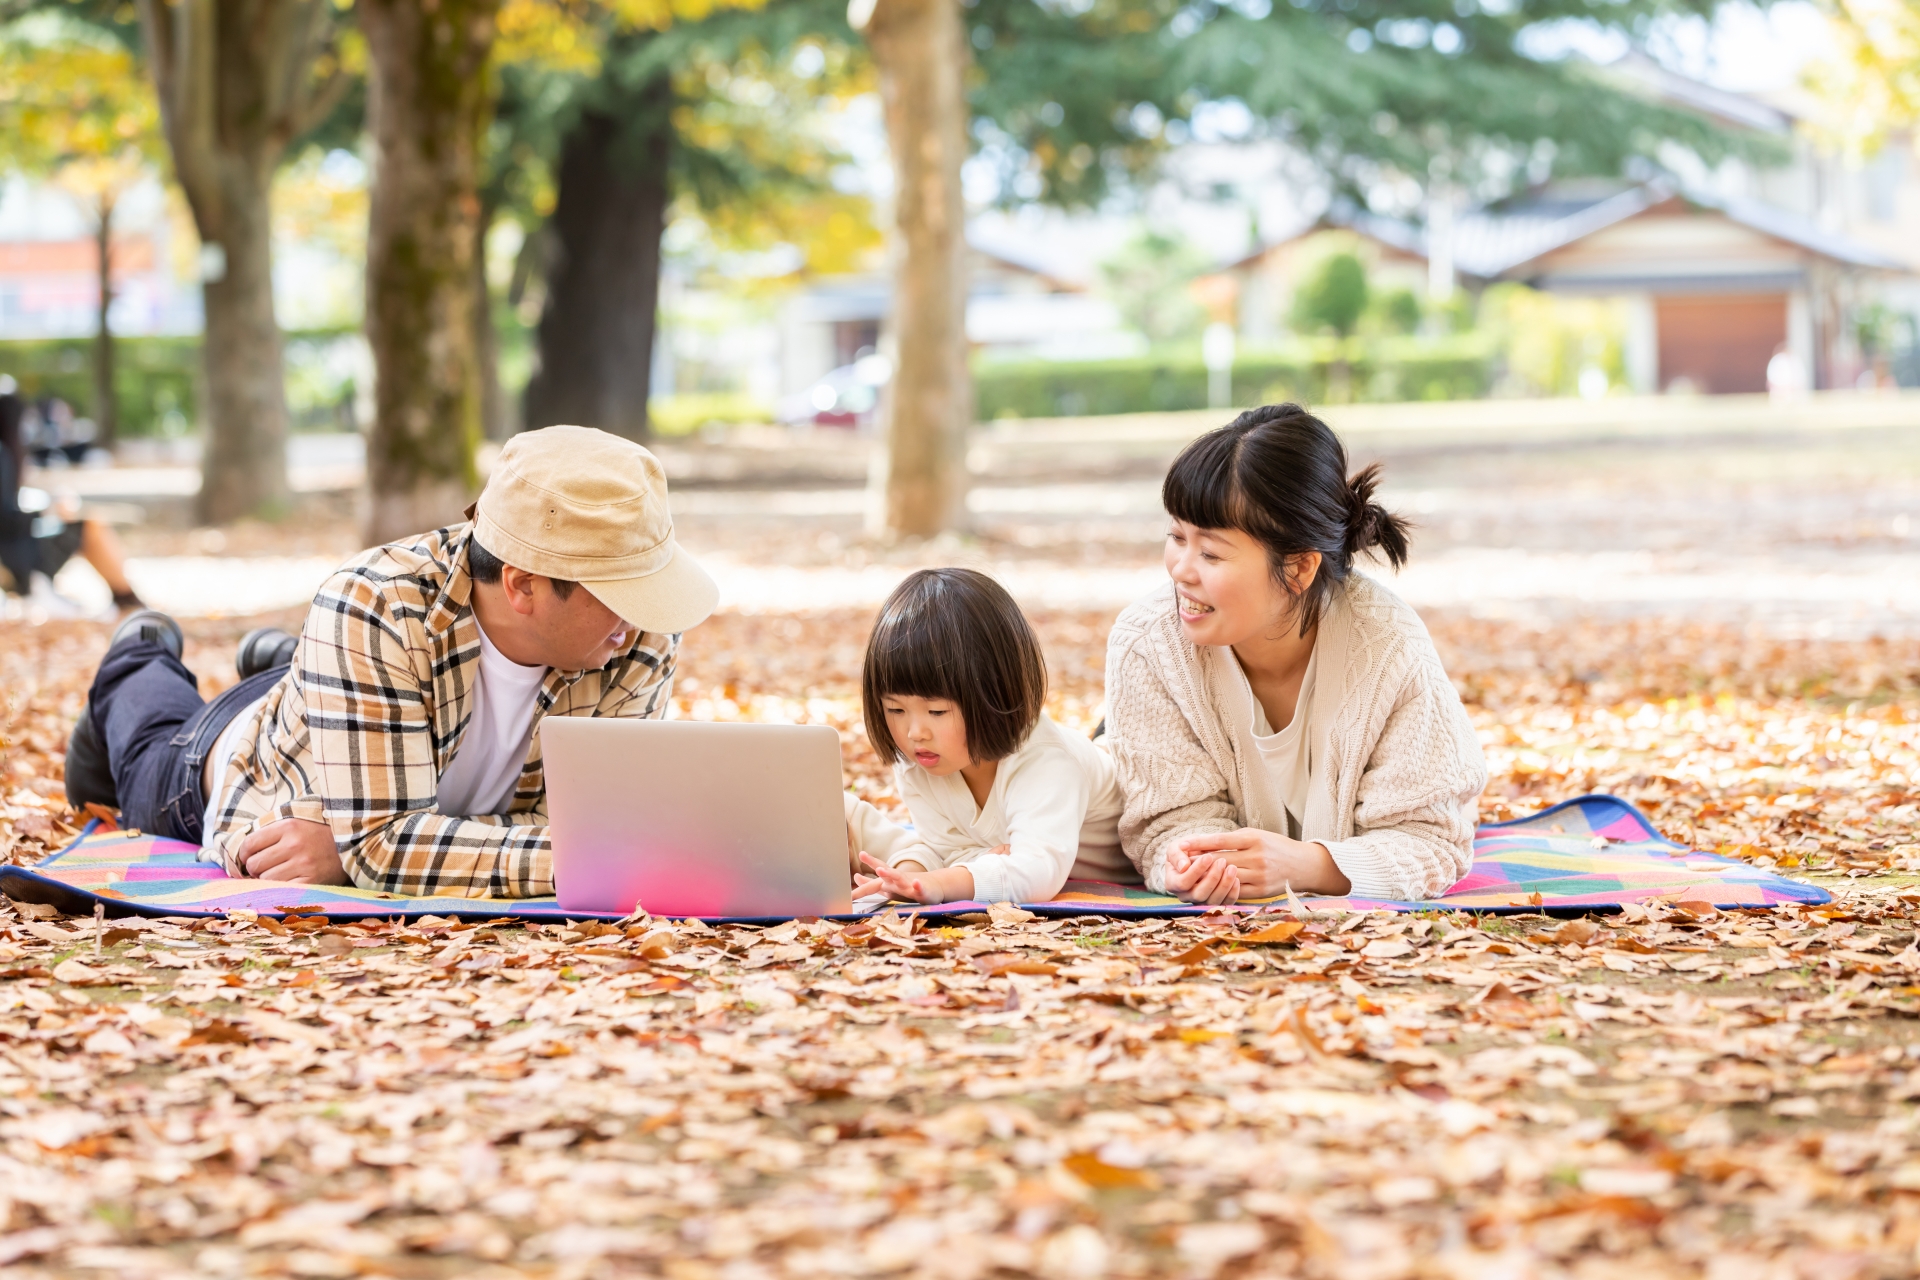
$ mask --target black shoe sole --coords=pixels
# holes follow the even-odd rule
[[[179,624],[168,615],[152,609],[143,609],[129,615],[119,623],[110,640],[109,650],[137,639],[151,640],[158,643],[177,659],[183,657],[184,637]]]
[[[298,638],[276,628],[258,628],[246,634],[237,646],[235,662],[237,673],[244,679],[260,673],[289,666],[297,650]]]
[[[89,802],[117,809],[119,804],[106,748],[98,733],[89,704],[84,703],[79,720],[70,736],[64,766],[66,794],[70,807],[82,812]]]

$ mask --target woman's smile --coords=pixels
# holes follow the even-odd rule
[[[1178,591],[1180,613],[1184,617],[1196,619],[1214,612],[1214,607],[1197,599],[1185,591]]]

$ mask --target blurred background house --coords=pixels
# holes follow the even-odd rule
[[[1798,92],[1768,97],[1727,92],[1679,75],[1636,52],[1609,69],[1657,96],[1743,134],[1752,151],[1709,167],[1677,145],[1661,156],[1668,171],[1639,182],[1578,181],[1545,183],[1497,202],[1419,223],[1340,207],[1266,244],[1227,267],[1241,336],[1254,343],[1276,341],[1287,332],[1302,275],[1330,251],[1359,255],[1377,286],[1414,292],[1429,307],[1460,287],[1476,299],[1501,283],[1517,283],[1559,298],[1603,300],[1614,315],[1624,384],[1635,392],[1763,393],[1773,382],[1820,389],[1920,383],[1913,324],[1920,311],[1920,169],[1914,165],[1912,139],[1896,135],[1865,165],[1820,139],[1816,106]]]
[[[97,324],[99,263],[93,216],[74,195],[53,185],[0,177],[0,341],[90,336]],[[160,182],[150,178],[134,187],[117,208],[111,262],[115,290],[110,318],[114,332],[130,335],[173,335],[198,333],[201,322],[201,300],[192,280],[183,280],[174,257],[174,227]]]

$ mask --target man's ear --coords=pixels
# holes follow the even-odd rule
[[[508,604],[516,613],[526,616],[534,611],[534,584],[539,576],[511,566],[502,566],[500,585]]]

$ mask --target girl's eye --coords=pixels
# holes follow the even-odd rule
[[[1211,563],[1215,563],[1219,562],[1220,558],[1217,554],[1209,552],[1202,552],[1202,558]]]

